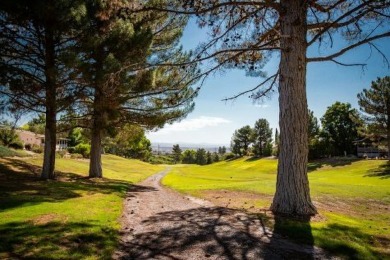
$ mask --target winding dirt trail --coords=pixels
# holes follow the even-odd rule
[[[171,170],[168,168],[163,171],[148,178],[137,186],[132,186],[127,195],[124,206],[120,246],[113,256],[114,259],[326,259],[331,258],[320,249],[309,245],[297,245],[286,240],[277,235],[273,235],[264,225],[263,219],[255,215],[250,215],[237,210],[214,206],[209,202],[190,197],[186,197],[161,185],[159,181]]]

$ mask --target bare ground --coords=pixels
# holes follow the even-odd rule
[[[129,190],[124,206],[120,244],[118,250],[113,254],[113,259],[327,259],[332,258],[322,250],[312,245],[299,245],[286,240],[281,236],[273,233],[263,224],[266,220],[258,214],[249,214],[239,210],[214,205],[210,202],[190,197],[186,197],[176,192],[161,186],[160,181],[170,170],[166,170],[150,177],[144,181],[135,190]]]

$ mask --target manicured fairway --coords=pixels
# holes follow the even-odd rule
[[[335,254],[352,258],[370,259],[390,257],[390,172],[386,161],[374,160],[362,160],[334,159],[330,160],[313,162],[309,164],[309,177],[312,197],[319,210],[319,216],[312,221],[309,226],[292,222],[284,228],[291,231],[289,236],[293,239],[300,240],[299,232],[309,228],[315,244],[324,248]],[[207,166],[183,165],[175,167],[169,175],[163,179],[163,184],[179,191],[210,200],[219,205],[236,208],[241,208],[254,212],[262,212],[270,206],[275,189],[277,160],[269,159],[254,160],[247,158],[242,158],[227,162],[223,162]]]
[[[84,178],[88,171],[88,162],[84,160],[62,159],[57,159],[57,170],[61,172],[57,181],[40,181],[37,177],[39,170],[38,166],[42,162],[40,158],[18,159],[0,159],[0,259],[9,258],[60,259],[109,259],[117,243],[118,231],[120,227],[119,218],[122,211],[123,199],[128,188],[134,190],[141,189],[133,184],[163,169],[163,166],[155,166],[135,160],[129,160],[110,155],[104,155],[103,162],[104,179],[92,179]]]

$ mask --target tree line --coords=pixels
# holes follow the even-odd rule
[[[360,111],[352,107],[350,103],[336,102],[328,107],[324,115],[318,120],[314,115],[313,111],[309,110],[308,123],[308,153],[309,159],[315,159],[334,156],[338,156],[357,155],[357,146],[363,144],[362,140],[373,145],[386,148],[389,153],[390,133],[390,77],[387,76],[373,81],[370,88],[365,89],[357,95]],[[252,155],[258,157],[269,156],[271,155],[278,156],[280,142],[278,129],[275,130],[274,139],[269,123],[266,119],[259,119],[252,128],[248,125],[236,130],[233,135],[231,141],[231,150],[237,156]]]

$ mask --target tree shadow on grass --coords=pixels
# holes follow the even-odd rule
[[[363,176],[366,177],[380,177],[380,179],[386,179],[390,178],[390,162],[388,162],[385,164],[380,166],[376,169],[373,170],[369,173]]]
[[[25,222],[13,222],[0,225],[0,259],[51,259],[55,258],[60,259],[83,259],[90,257],[97,259],[109,259],[117,243],[118,231],[111,228],[103,228],[90,222],[63,223],[59,222],[51,222],[43,224],[37,224],[30,221]]]
[[[264,225],[268,218],[261,214],[255,214],[249,215],[236,210],[220,207],[200,208],[179,211],[173,211],[160,213],[145,220],[141,232],[133,234],[131,230],[123,235],[128,238],[120,244],[120,250],[116,255],[115,259],[208,259],[282,259],[309,259],[313,256],[320,256],[312,252],[312,246],[308,245],[303,246],[291,243],[277,235],[273,236]]]
[[[362,159],[350,157],[334,157],[330,158],[327,158],[310,161],[308,164],[308,172],[311,172],[323,167],[328,166],[332,167],[336,167],[350,165],[354,162],[356,162],[362,160]]]
[[[108,194],[115,193],[121,197],[131,197],[133,192],[144,192],[153,191],[153,188],[136,185],[134,185],[129,182],[111,179],[91,179],[72,173],[65,173],[61,172],[57,173],[62,177],[57,180],[42,181],[35,172],[40,172],[40,167],[29,164],[23,161],[11,159],[2,159],[0,166],[0,210],[4,210],[12,208],[34,205],[44,202],[57,202],[79,197],[86,193],[92,195],[97,193],[102,194]]]
[[[314,230],[319,234],[316,237],[316,243],[329,252],[335,255],[342,257],[342,259],[390,259],[390,253],[388,252],[379,251],[390,247],[390,239],[382,236],[375,236],[363,232],[357,228],[334,223]]]

